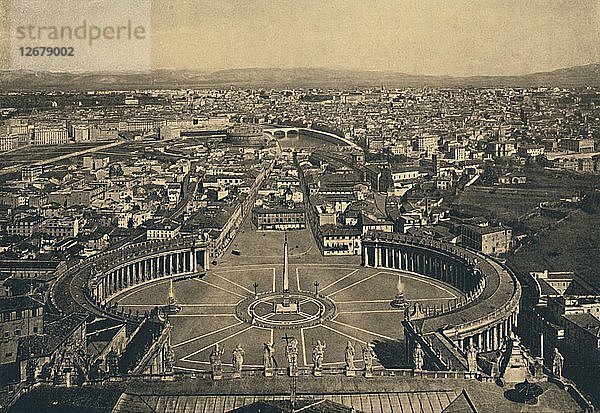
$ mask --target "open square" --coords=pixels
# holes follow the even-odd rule
[[[242,253],[238,256],[225,253],[226,258],[203,277],[173,282],[174,293],[181,311],[169,317],[173,327],[171,341],[177,357],[176,369],[183,371],[202,371],[210,369],[209,354],[216,343],[225,348],[224,367],[232,367],[228,354],[239,344],[246,352],[244,366],[262,368],[262,349],[265,342],[274,342],[275,361],[280,367],[285,365],[284,351],[286,338],[295,337],[299,342],[299,367],[312,366],[311,355],[317,339],[327,344],[323,365],[343,367],[344,363],[344,350],[349,340],[359,352],[362,346],[378,343],[394,343],[397,347],[403,339],[401,321],[404,317],[404,309],[393,308],[390,304],[398,292],[399,284],[409,305],[415,302],[432,305],[446,303],[461,297],[461,293],[450,285],[411,272],[363,267],[352,263],[353,259],[323,261],[307,230],[289,233],[291,252],[289,259],[289,288],[290,300],[299,307],[298,311],[282,312],[274,311],[276,301],[283,295],[283,233],[271,232],[259,233],[246,226],[231,246]],[[127,311],[142,312],[167,304],[168,279],[161,279],[117,296],[114,300]],[[261,246],[247,241],[261,238]],[[362,368],[362,361],[357,363],[357,368]],[[260,256],[257,247],[265,254]]]

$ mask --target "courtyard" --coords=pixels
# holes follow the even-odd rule
[[[286,315],[271,313],[271,300],[277,300],[283,289],[283,248],[284,234],[280,232],[256,232],[247,221],[227,252],[202,278],[193,278],[173,282],[174,295],[181,311],[168,317],[172,325],[171,342],[177,358],[176,370],[192,372],[210,370],[209,355],[216,343],[224,348],[223,365],[231,367],[231,351],[239,344],[245,349],[244,367],[262,367],[263,342],[274,342],[275,361],[281,368],[287,365],[284,354],[286,340],[295,337],[299,342],[299,367],[311,367],[313,346],[319,339],[327,345],[324,360],[324,366],[343,367],[345,348],[349,340],[356,350],[357,369],[361,367],[361,348],[371,343],[381,363],[387,367],[399,367],[403,361],[399,359],[403,349],[403,333],[401,323],[404,317],[404,310],[391,307],[390,302],[401,291],[409,304],[416,302],[430,306],[439,305],[460,297],[460,292],[447,284],[410,272],[361,267],[357,257],[322,257],[308,230],[289,232],[289,290],[299,305],[299,313]],[[161,279],[123,293],[114,299],[127,311],[142,312],[167,304],[169,279]],[[250,321],[254,317],[259,317],[260,323]],[[240,255],[230,254],[234,248]]]

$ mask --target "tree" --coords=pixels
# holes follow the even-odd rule
[[[117,163],[113,164],[112,163],[109,167],[109,177],[114,177],[123,176],[124,174],[121,165]]]
[[[552,162],[548,160],[547,156],[544,153],[536,158],[536,164],[542,167],[548,167],[552,166]]]

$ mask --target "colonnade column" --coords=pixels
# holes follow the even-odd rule
[[[143,277],[144,281],[151,279],[150,276],[150,270],[151,262],[151,258],[147,258],[144,262],[144,270]]]
[[[499,334],[499,325],[494,325],[493,330],[493,342],[494,350],[495,350],[499,349],[500,345]]]

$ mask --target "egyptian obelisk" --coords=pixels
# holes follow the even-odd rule
[[[288,251],[288,247],[287,232],[284,239],[284,250],[282,278],[283,278],[282,293],[282,301],[274,304],[275,313],[279,314],[298,313],[299,309],[299,306],[297,302],[292,302],[290,294],[289,285],[289,268]]]
[[[284,244],[284,255],[283,276],[283,292],[284,294],[289,293],[289,280],[288,259],[288,246],[287,233],[285,233]]]

